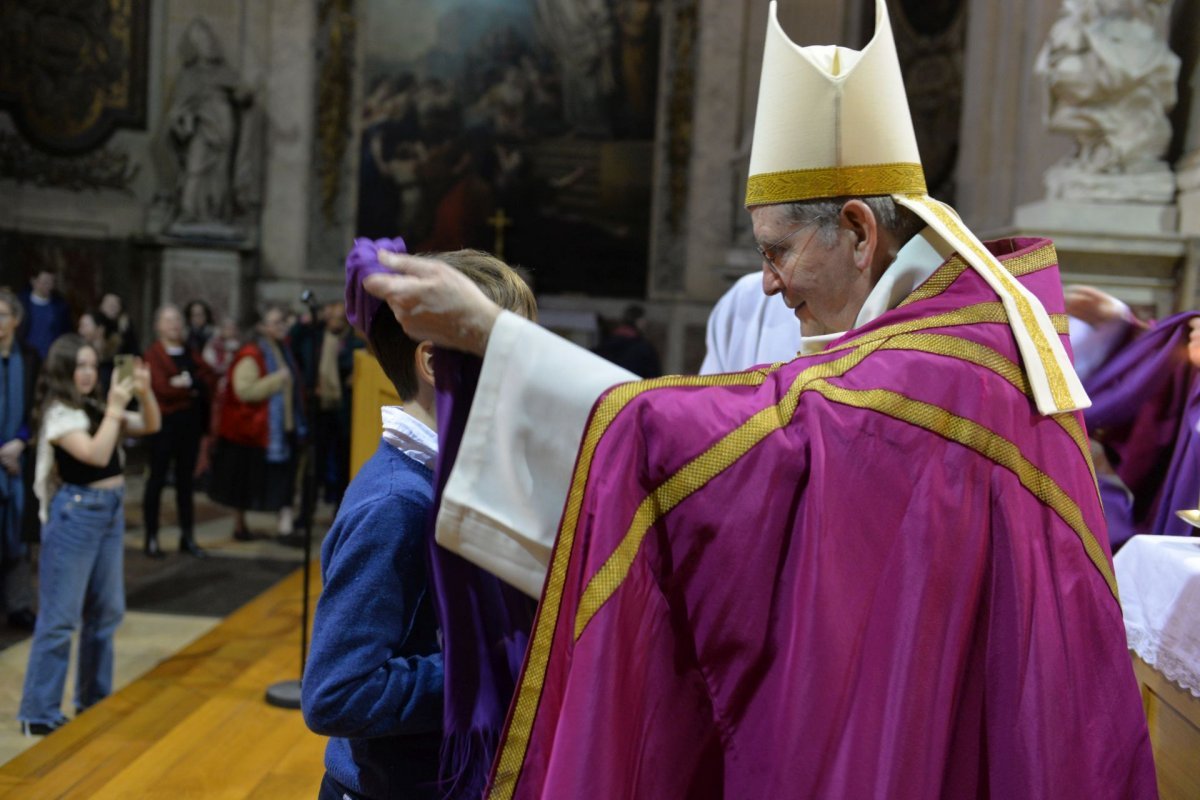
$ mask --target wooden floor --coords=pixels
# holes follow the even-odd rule
[[[264,691],[271,683],[299,676],[299,630],[302,578],[299,570],[232,615],[205,636],[0,768],[0,798],[127,798],[174,800],[178,798],[315,798],[322,774],[325,739],[306,730],[300,712],[275,708],[264,703]],[[319,570],[314,569],[310,585],[315,599],[319,588]]]

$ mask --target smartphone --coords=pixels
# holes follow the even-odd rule
[[[132,379],[134,368],[134,356],[129,354],[118,354],[114,356],[114,373],[113,380],[119,383],[127,378]]]

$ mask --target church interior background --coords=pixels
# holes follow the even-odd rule
[[[596,338],[595,313],[614,317],[633,299],[642,302],[667,371],[695,370],[703,354],[703,325],[712,303],[737,276],[758,268],[742,203],[767,3],[708,0],[263,0],[94,0],[69,4],[26,2],[0,5],[0,283],[21,287],[30,268],[48,265],[77,313],[111,290],[122,295],[145,331],[156,304],[202,296],[237,320],[265,300],[295,301],[306,288],[323,300],[338,294],[342,260],[355,236],[402,236],[414,251],[471,245],[495,251],[528,270],[548,325],[585,344]],[[1154,316],[1195,305],[1200,206],[1200,5],[1194,0],[1131,2],[896,0],[890,4],[928,184],[984,236],[1020,232],[1054,235],[1069,279],[1098,284]],[[838,41],[861,47],[871,27],[869,0],[782,0],[780,18],[800,44]],[[1083,165],[1102,179],[1071,180],[1072,169],[1092,156],[1080,120],[1108,130],[1124,166]],[[1128,22],[1122,44],[1096,49],[1085,29],[1103,19]],[[1073,85],[1072,69],[1090,79]]]

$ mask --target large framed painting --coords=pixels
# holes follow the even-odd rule
[[[473,247],[491,251],[529,271],[539,293],[581,292],[614,296],[641,296],[645,294],[660,28],[657,3],[652,0],[365,0],[362,10],[365,53],[360,172],[356,228],[360,237],[402,236],[413,253]]]
[[[146,113],[149,0],[0,0],[0,107],[9,110],[23,135],[34,145],[53,154],[79,154],[100,146],[118,127],[145,128]]]

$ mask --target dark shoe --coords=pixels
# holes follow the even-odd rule
[[[26,737],[45,736],[60,728],[68,722],[66,718],[61,718],[51,723],[21,722],[22,735]]]
[[[208,558],[208,553],[196,543],[195,539],[190,535],[186,535],[181,538],[180,545],[180,552],[198,558]]]
[[[239,541],[252,541],[262,538],[261,535],[254,532],[248,529],[240,528],[236,528],[233,532],[233,539]]]
[[[23,608],[9,613],[7,616],[7,623],[9,627],[31,632],[34,630],[36,622],[36,615],[30,608]]]
[[[162,550],[157,535],[153,536],[147,536],[143,549],[143,553],[148,557],[154,559],[164,559],[166,554]]]

